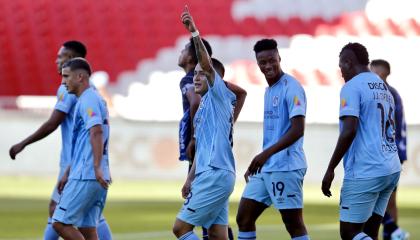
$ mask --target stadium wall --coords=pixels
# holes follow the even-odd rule
[[[178,161],[178,143],[177,122],[127,121],[115,117],[111,122],[110,156],[112,175],[114,179],[118,179],[181,180],[185,178],[187,169],[187,163]],[[16,161],[9,160],[8,151],[10,146],[34,131],[45,120],[47,116],[37,114],[19,113],[8,114],[0,113],[0,131],[1,135],[0,142],[1,157],[0,162],[0,175],[11,175],[47,176],[54,177],[58,171],[58,160],[61,141],[59,131],[57,131],[42,141],[29,146],[18,156]],[[334,148],[338,135],[338,126],[334,124],[307,124],[306,128],[304,148],[306,152],[309,167],[306,177],[306,183],[319,184]],[[262,140],[262,122],[237,122],[234,131],[234,149],[237,165],[237,174],[238,180],[242,181],[244,172],[252,158],[261,150]],[[408,160],[404,165],[404,170],[400,184],[420,186],[420,125],[408,125]],[[341,164],[337,169],[336,175],[337,183],[341,182],[342,174]]]

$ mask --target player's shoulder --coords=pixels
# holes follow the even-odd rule
[[[186,84],[193,83],[194,72],[193,74],[193,72],[189,72],[183,77],[182,78],[180,82],[180,85],[181,87]]]
[[[285,73],[284,74],[282,77],[282,80],[284,85],[289,88],[294,88],[303,89],[302,84],[293,76],[289,74]]]

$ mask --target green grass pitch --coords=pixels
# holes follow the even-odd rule
[[[176,215],[182,203],[180,196],[181,182],[121,181],[116,180],[110,188],[108,200],[104,214],[112,230],[116,240],[142,239],[159,240],[175,239],[171,233],[171,228]],[[24,240],[41,239],[47,218],[47,210],[48,200],[54,181],[50,179],[40,178],[14,177],[0,177],[0,240],[15,240],[19,239]],[[323,197],[318,186],[305,186],[305,199],[304,218],[312,240],[334,240],[339,239],[338,226],[338,187],[334,188],[334,197],[330,199]],[[398,197],[400,216],[400,225],[411,233],[411,239],[420,239],[420,188],[401,187]],[[282,223],[279,213],[273,209],[268,209],[257,222],[257,234],[260,239],[290,239]],[[236,235],[235,217],[241,192],[244,186],[239,180],[231,199],[230,212],[230,221]],[[199,235],[201,230],[197,229]]]

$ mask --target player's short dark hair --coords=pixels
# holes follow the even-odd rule
[[[72,40],[73,41],[68,41],[63,44],[63,47],[72,51],[75,53],[75,57],[80,57],[85,58],[87,53],[87,50],[84,44],[78,41]]]
[[[385,61],[387,60],[379,59],[374,59],[376,60],[372,60],[370,64],[372,65],[370,66],[380,66],[385,68],[388,72],[389,73],[391,72],[391,68],[389,62]]]
[[[257,41],[253,49],[256,54],[262,51],[268,50],[272,50],[276,49],[277,51],[277,42],[273,39],[262,39],[258,41]]]
[[[356,42],[352,43],[350,42],[343,47],[340,53],[341,54],[344,50],[348,50],[352,51],[355,55],[359,64],[366,66],[369,64],[369,55],[367,50],[366,47],[361,44]]]
[[[211,58],[213,68],[217,71],[219,75],[223,78],[225,73],[225,69],[223,64],[217,59],[215,58]]]
[[[189,52],[192,57],[194,63],[197,64],[198,64],[198,59],[196,55],[196,52],[194,42],[192,37],[191,36],[190,41]],[[208,41],[203,38],[201,38],[202,41],[210,57],[212,56],[212,49]]]
[[[74,58],[67,61],[63,64],[62,69],[65,68],[69,67],[71,71],[73,71],[81,69],[87,71],[89,76],[91,75],[91,68],[89,64],[86,59],[78,57],[76,58]]]

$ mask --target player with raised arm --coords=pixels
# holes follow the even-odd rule
[[[266,208],[272,204],[279,210],[286,228],[293,240],[305,240],[309,239],[302,215],[303,201],[303,195],[302,186],[307,166],[303,148],[303,142],[306,108],[306,98],[304,90],[298,81],[290,75],[283,72],[280,66],[281,59],[277,47],[276,41],[272,39],[262,39],[255,44],[254,49],[258,65],[268,84],[265,92],[264,103],[264,128],[263,151],[252,160],[245,175],[247,183],[240,202],[236,220],[239,228],[238,240],[256,240],[256,221]]]
[[[53,111],[50,117],[41,127],[32,134],[20,142],[11,147],[9,151],[10,156],[13,160],[25,147],[46,137],[56,130],[61,125],[61,138],[62,142],[61,146],[60,163],[59,162],[60,169],[58,179],[59,181],[64,174],[67,167],[71,160],[71,144],[73,124],[73,116],[74,106],[77,101],[76,95],[68,93],[68,92],[62,81],[57,91],[57,101]],[[85,57],[87,53],[86,47],[80,41],[66,41],[58,51],[56,62],[58,72],[61,76],[61,69],[63,64],[70,59],[77,57]],[[51,218],[56,206],[60,199],[60,195],[56,186],[55,185],[49,205],[49,216],[47,225],[44,232],[44,240],[58,240],[59,236],[53,228],[51,222]],[[99,236],[100,234],[102,240],[107,240],[112,239],[110,229],[105,219],[103,217],[98,227]]]
[[[194,160],[195,149],[194,128],[192,123],[200,102],[201,98],[199,94],[195,93],[193,81],[194,74],[194,70],[198,62],[197,55],[196,57],[194,42],[190,37],[190,41],[181,52],[178,61],[178,65],[185,71],[186,75],[180,80],[180,87],[182,95],[183,115],[179,125],[179,145],[180,155],[179,160],[189,162],[189,172],[191,168]],[[245,90],[235,84],[226,82],[227,86],[235,95],[237,100],[234,111],[234,121],[236,122],[245,100],[247,93]],[[211,58],[213,66],[222,78],[224,74],[224,67],[222,63],[216,59]],[[204,45],[210,57],[212,54],[212,50],[210,44],[204,39],[202,39]],[[229,240],[234,240],[232,229],[229,226],[228,230]],[[203,227],[203,240],[207,240],[208,238],[207,230]]]
[[[194,118],[194,122],[196,145],[196,151],[194,163],[187,179],[182,189],[182,195],[186,200],[175,221],[173,231],[176,237],[183,240],[195,240],[199,239],[192,230],[196,226],[202,226],[208,229],[209,239],[228,239],[228,199],[233,190],[235,181],[235,164],[231,146],[231,136],[233,121],[233,111],[236,97],[226,86],[219,74],[213,69],[210,57],[207,52],[187,7],[186,6],[180,18],[187,30],[191,32],[195,46],[198,63],[195,68],[194,77],[194,84],[195,92],[201,95],[201,102]]]
[[[322,182],[322,193],[328,197],[332,196],[330,189],[334,176],[334,170],[343,157],[344,177],[340,198],[340,235],[343,240],[362,240],[377,239],[379,229],[390,195],[397,185],[400,174],[401,166],[397,152],[397,147],[395,141],[395,127],[394,116],[395,106],[393,97],[386,84],[375,74],[368,70],[369,56],[366,48],[359,43],[349,43],[343,47],[339,55],[339,66],[345,82],[340,94],[340,134],[334,151]]]
[[[402,100],[397,90],[388,84],[387,79],[391,72],[391,68],[389,63],[385,60],[381,59],[371,60],[370,66],[370,70],[378,75],[387,85],[394,99],[395,105],[395,128],[396,132],[395,137],[396,145],[398,149],[398,156],[402,165],[407,159],[406,138],[406,124],[404,116],[404,110]],[[396,187],[391,195],[382,223],[383,225],[383,240],[401,240],[409,238],[409,233],[404,230],[398,226],[397,222],[398,218],[398,214],[396,196],[397,189]]]
[[[61,237],[67,240],[83,240],[85,239],[94,240],[98,239],[96,228],[99,222],[105,204],[108,186],[110,181],[109,163],[108,156],[109,126],[109,119],[107,107],[105,102],[98,92],[91,87],[89,81],[91,70],[89,63],[84,58],[74,58],[63,64],[62,71],[62,76],[69,93],[75,94],[78,100],[74,108],[74,120],[72,142],[72,150],[71,154],[72,160],[69,167],[70,174],[62,192],[61,198],[52,217],[54,229],[58,232]]]

